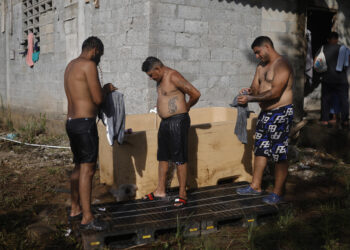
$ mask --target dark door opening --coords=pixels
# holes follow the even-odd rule
[[[319,9],[313,9],[311,8],[307,10],[307,28],[311,33],[312,58],[315,58],[317,52],[318,52],[322,45],[326,44],[326,40],[328,35],[331,31],[334,23],[334,16],[336,13],[331,11]],[[322,76],[314,71],[312,78],[308,78],[304,87],[304,96],[308,96],[310,94],[318,87],[320,83],[320,77]]]
[[[331,31],[333,24],[333,18],[336,13],[334,12],[329,11],[325,10],[317,10],[309,9],[307,12],[307,29],[311,32],[312,50],[312,54],[314,58],[316,53],[319,50],[322,45],[326,43],[326,40],[327,36]]]

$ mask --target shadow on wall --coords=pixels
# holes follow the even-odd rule
[[[204,130],[212,128],[211,124],[200,124],[202,125],[197,125],[191,126],[190,130],[189,131],[189,148],[188,152],[189,156],[188,167],[187,186],[191,188],[198,188],[198,182],[197,184],[198,174],[198,137],[197,130]]]
[[[252,175],[253,173],[252,159],[253,155],[252,153],[254,149],[254,137],[256,127],[257,119],[258,118],[253,118],[251,122],[251,127],[249,128],[247,128],[247,144],[244,145],[244,153],[241,161],[244,166],[246,172]]]
[[[147,144],[146,131],[140,131],[142,132],[137,132],[137,136],[130,136],[125,141],[122,146],[118,147],[113,147],[113,162],[118,163],[119,167],[115,166],[113,167],[114,171],[114,183],[119,183],[123,184],[125,183],[132,184],[136,184],[136,174],[142,177],[145,169],[148,149]]]

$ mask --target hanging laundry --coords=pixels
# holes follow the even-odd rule
[[[32,57],[32,59],[34,63],[38,61],[39,59],[40,51],[40,47],[38,45],[39,41],[37,41],[34,46],[34,51]]]
[[[34,64],[32,57],[33,53],[34,37],[33,33],[29,33],[28,36],[28,50],[26,58],[26,62],[28,66],[32,67]]]

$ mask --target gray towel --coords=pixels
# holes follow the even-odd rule
[[[244,144],[247,144],[247,130],[246,128],[247,124],[247,118],[249,118],[250,112],[247,104],[245,105],[239,105],[237,101],[238,96],[240,96],[241,95],[237,95],[229,106],[237,108],[238,112],[235,128],[234,132],[237,136],[240,141]]]
[[[113,91],[107,95],[106,99],[101,108],[99,116],[102,121],[106,127],[107,137],[109,144],[113,145],[115,138],[119,142],[117,143],[122,144],[124,140],[125,120],[125,106],[124,101],[123,94],[117,91]]]

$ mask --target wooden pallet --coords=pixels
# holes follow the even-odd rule
[[[154,241],[158,235],[167,232],[175,232],[180,229],[184,235],[193,236],[215,232],[220,225],[231,222],[236,222],[245,224],[254,223],[261,217],[277,213],[279,209],[278,206],[270,205],[263,203],[262,198],[268,194],[257,196],[241,196],[236,194],[236,189],[248,185],[247,181],[227,184],[205,187],[194,190],[188,192],[188,202],[185,208],[177,208],[173,207],[173,199],[177,194],[174,192],[170,192],[167,200],[147,201],[137,200],[125,202],[108,203],[95,205],[92,208],[96,217],[108,223],[109,227],[106,231],[101,232],[89,231],[81,232],[84,249],[98,249],[104,246],[126,247],[139,244],[148,243]]]

